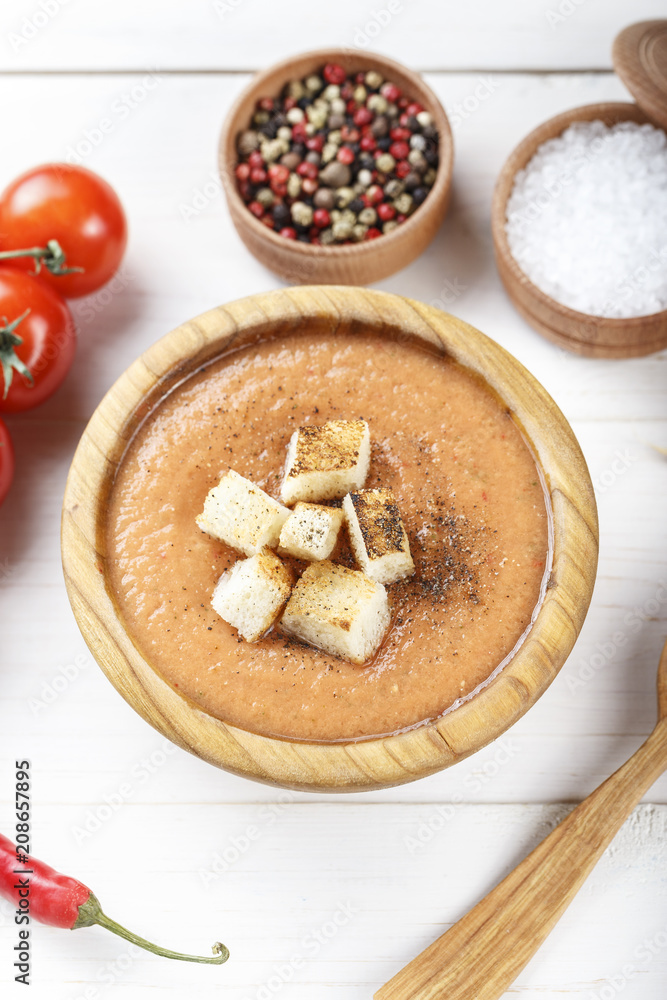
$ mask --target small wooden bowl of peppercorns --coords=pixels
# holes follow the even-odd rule
[[[380,55],[341,49],[316,51],[292,57],[258,74],[237,100],[224,123],[219,144],[219,168],[232,220],[244,244],[263,264],[290,282],[362,285],[377,281],[403,268],[421,254],[434,237],[448,208],[453,166],[453,139],[446,113],[431,90],[416,73]]]

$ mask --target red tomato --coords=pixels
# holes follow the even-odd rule
[[[64,300],[38,279],[18,269],[0,266],[0,325],[5,328],[29,309],[28,313],[14,329],[14,334],[22,339],[22,343],[13,348],[19,359],[27,366],[33,377],[33,383],[17,370],[13,371],[10,387],[5,398],[6,381],[3,377],[0,392],[0,411],[15,412],[33,408],[48,398],[60,385],[72,364],[76,347],[76,333],[73,318]],[[0,328],[0,356],[6,359],[11,346],[3,342],[3,334]]]
[[[83,268],[84,272],[56,276],[42,268],[39,277],[65,297],[77,298],[97,290],[111,278],[121,263],[127,240],[126,219],[119,199],[109,184],[95,173],[83,167],[66,164],[47,164],[28,171],[11,183],[0,198],[0,250],[20,249],[46,245],[49,240],[56,239],[66,255],[66,266]],[[34,270],[34,261],[30,258],[21,258],[14,263],[25,270]]]
[[[0,419],[0,505],[3,502],[9,490],[13,478],[14,468],[14,453],[12,444],[7,427],[4,422]]]

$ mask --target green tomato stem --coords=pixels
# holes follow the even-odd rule
[[[87,900],[79,906],[79,915],[73,929],[96,924],[105,928],[113,933],[150,952],[166,958],[195,963],[221,965],[229,959],[229,950],[221,942],[217,942],[212,946],[213,957],[200,957],[173,951],[156,945],[131,932],[106,916],[102,910],[100,904],[95,895],[91,892]]]
[[[0,260],[10,260],[25,257],[32,257],[36,263],[34,273],[39,274],[43,265],[51,273],[57,276],[84,271],[83,267],[65,267],[66,259],[65,254],[57,240],[49,240],[45,247],[37,247],[5,251],[0,252]]]
[[[32,374],[25,364],[18,356],[15,351],[15,347],[23,343],[23,339],[14,332],[17,326],[31,313],[29,307],[23,314],[9,323],[6,317],[1,318],[4,325],[0,328],[0,365],[3,373],[4,387],[3,399],[6,398],[12,383],[14,370],[23,375],[32,387],[34,380]]]

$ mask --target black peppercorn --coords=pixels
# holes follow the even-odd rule
[[[272,210],[272,216],[276,225],[283,227],[290,224],[291,217],[290,212],[286,205],[282,204],[276,204]]]

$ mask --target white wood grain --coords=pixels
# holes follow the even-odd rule
[[[98,928],[69,933],[50,928],[34,929],[35,975],[32,997],[77,1000],[95,985],[87,1000],[119,996],[132,998],[196,996],[251,1000],[280,996],[286,1000],[344,997],[348,1000],[369,1000],[375,988],[472,906],[568,812],[563,806],[464,806],[450,819],[440,817],[433,805],[287,804],[272,813],[266,806],[213,804],[183,808],[182,803],[136,804],[119,813],[79,846],[75,846],[66,825],[79,819],[77,806],[42,806],[34,828],[35,846],[66,871],[75,867],[112,917],[165,944],[205,952],[218,937],[231,949],[231,960],[221,968],[182,966],[136,952]],[[665,870],[667,807],[643,806],[630,819],[550,938],[509,993],[557,1000],[564,995],[591,1000],[609,983],[626,978],[625,997],[658,1000],[667,975],[667,881]],[[4,957],[11,937],[6,906],[0,910]],[[432,839],[422,849],[413,846],[422,831],[434,828]],[[13,983],[8,992],[11,999],[23,995]]]
[[[0,11],[2,66],[14,71],[37,70],[179,69],[244,70],[261,68],[289,54],[329,45],[376,50],[421,70],[610,69],[612,38],[629,22],[665,16],[662,0],[507,0],[473,5],[427,0],[338,0],[336,4],[286,2],[276,3],[271,0],[144,0],[96,0],[95,4],[72,0],[13,0]]]

